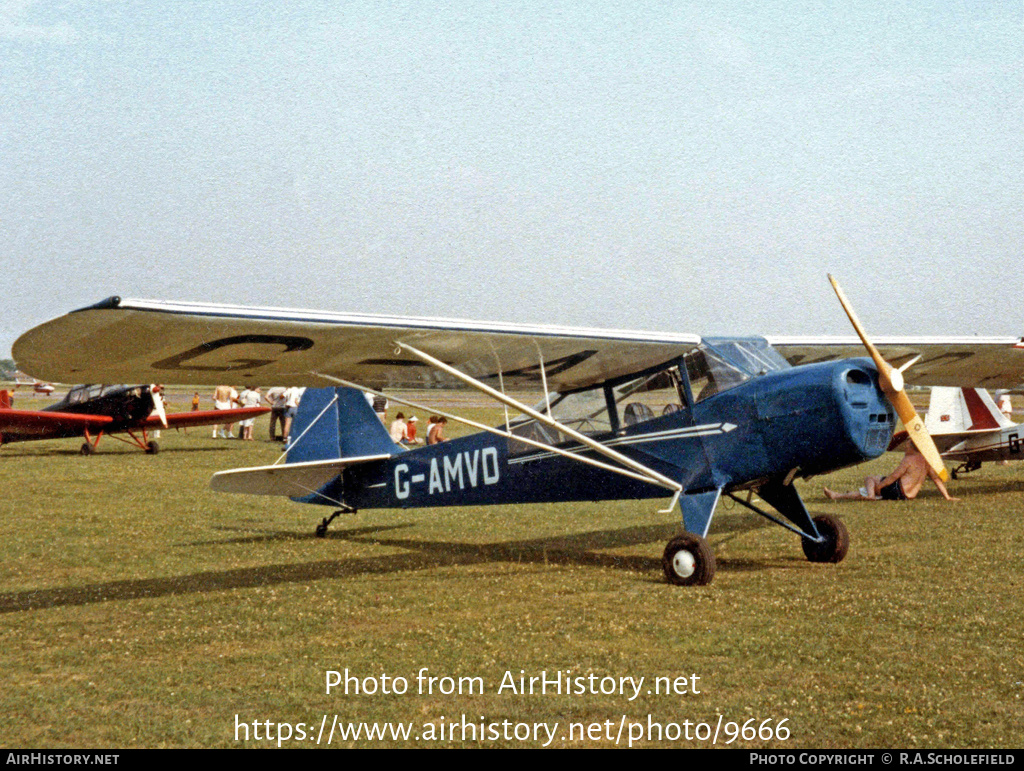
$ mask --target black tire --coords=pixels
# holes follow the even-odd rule
[[[149,441],[145,450],[146,454],[157,454],[159,451],[159,446],[157,442],[153,441]]]
[[[681,586],[701,586],[710,584],[716,571],[716,564],[713,551],[701,536],[690,533],[684,533],[672,539],[665,548],[663,559],[663,570],[669,583]]]
[[[844,523],[836,516],[829,514],[820,514],[813,517],[813,521],[819,533],[825,540],[820,543],[804,538],[802,544],[805,555],[809,561],[823,563],[837,563],[843,560],[847,554],[849,547],[850,539],[848,531]]]
[[[316,537],[321,538],[325,538],[328,530],[328,524],[325,518],[324,521],[317,525],[315,532]]]
[[[91,444],[87,442],[84,442],[79,451],[81,455],[86,456],[93,454],[94,450]]]

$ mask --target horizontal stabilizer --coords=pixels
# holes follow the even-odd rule
[[[255,495],[276,495],[288,497],[302,496],[316,491],[335,478],[348,466],[388,459],[390,454],[376,455],[264,466],[227,470],[214,474],[210,486],[214,491]]]

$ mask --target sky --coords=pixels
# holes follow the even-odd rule
[[[884,1],[515,2],[130,2],[126,0],[0,0],[0,260],[7,302],[0,320],[0,358],[22,331],[114,294],[127,297],[711,334],[847,334],[850,330],[825,276],[836,274],[872,334],[1024,334],[1020,297],[1024,239],[1024,2]]]

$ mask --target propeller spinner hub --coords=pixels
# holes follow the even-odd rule
[[[902,391],[904,388],[904,379],[901,371],[891,367],[888,376],[891,384],[894,391]]]

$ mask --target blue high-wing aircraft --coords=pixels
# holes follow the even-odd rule
[[[893,369],[881,356],[912,363],[907,382],[956,382],[995,386],[1024,382],[1024,349],[1017,338],[901,339],[873,348],[848,309],[870,356],[792,367],[764,338],[706,339],[694,336],[187,304],[113,298],[31,329],[14,344],[14,357],[27,372],[49,379],[134,379],[211,385],[229,378],[265,383],[309,386],[293,428],[286,464],[219,472],[211,485],[221,491],[280,495],[337,508],[416,507],[671,497],[670,511],[679,503],[686,532],[668,542],[662,561],[667,579],[675,584],[707,584],[715,573],[714,555],[705,540],[717,504],[723,495],[798,534],[810,561],[837,562],[845,557],[849,540],[845,526],[832,515],[809,515],[792,482],[873,458],[885,451],[895,427],[894,403],[918,444],[930,442],[916,415],[905,414],[904,369]],[[521,414],[496,428],[433,410],[481,429],[479,434],[413,450],[394,444],[364,396],[401,383],[443,384],[463,382]],[[779,341],[785,355],[820,359],[849,354],[857,339],[789,339]],[[535,408],[520,402],[509,391],[525,386],[548,395]],[[391,401],[429,409],[389,391]],[[332,517],[322,521],[317,531],[323,535]]]

